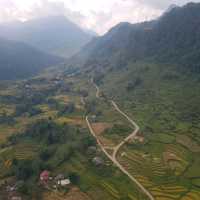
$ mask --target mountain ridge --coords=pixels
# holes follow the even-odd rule
[[[164,15],[155,20],[147,22],[135,24],[125,23],[121,23],[114,27],[106,34],[93,40],[85,46],[81,52],[77,55],[76,60],[81,56],[84,61],[86,66],[96,63],[96,64],[100,65],[105,62],[114,65],[120,62],[125,62],[149,58],[161,63],[176,64],[183,67],[180,67],[185,70],[198,71],[200,70],[199,50],[200,44],[200,30],[199,26],[200,16],[200,3],[189,3],[182,7],[177,7],[168,12],[163,14]],[[195,60],[199,62],[191,62],[191,60]]]
[[[0,25],[0,36],[7,39],[26,43],[42,51],[59,56],[68,57],[78,52],[82,46],[84,46],[93,37],[85,31],[80,28],[80,27],[69,20],[65,16],[60,15],[56,16],[51,16],[35,19],[30,20],[23,22],[13,22],[6,24]]]
[[[17,79],[26,78],[37,74],[37,73],[50,66],[58,64],[64,61],[62,58],[55,56],[50,55],[42,52],[24,43],[16,42],[4,39],[5,38],[0,38],[0,80],[13,80]]]

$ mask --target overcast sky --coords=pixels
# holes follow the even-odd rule
[[[158,16],[172,4],[182,5],[191,1],[185,0],[0,0],[0,22],[15,20],[27,20],[32,18],[53,15],[64,15],[70,19],[74,22],[80,25],[85,28],[91,29],[95,31],[100,34],[104,33],[110,28],[120,22],[124,21],[128,21],[132,23],[139,22],[146,20],[149,20]],[[200,2],[200,0],[194,0],[194,2]]]

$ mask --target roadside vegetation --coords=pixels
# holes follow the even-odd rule
[[[199,89],[200,85],[199,78],[199,74],[188,72],[188,74],[183,74],[174,67],[166,65],[166,67],[160,65],[143,62],[130,63],[126,67],[116,70],[111,73],[106,73],[100,82],[99,86],[107,98],[112,98],[119,103],[123,110],[131,116],[138,124],[141,128],[140,137],[133,141],[130,141],[118,155],[118,158],[124,167],[130,171],[152,194],[157,200],[166,199],[186,199],[191,194],[191,199],[196,200],[199,194],[198,180],[200,175],[198,168],[199,164],[199,149],[200,145],[199,136],[199,121],[200,117],[199,106]]]
[[[76,78],[68,78],[64,76],[56,78],[46,75],[27,80],[17,82],[13,89],[13,83],[5,89],[4,86],[0,91],[0,135],[1,139],[0,158],[0,198],[6,198],[10,195],[20,196],[24,199],[33,199],[42,200],[46,198],[68,198],[72,192],[76,191],[74,195],[82,194],[80,198],[100,200],[103,199],[115,200],[116,199],[127,200],[146,199],[133,183],[116,168],[112,164],[98,148],[95,139],[90,135],[85,123],[85,114],[94,112],[95,118],[103,119],[105,115],[115,127],[118,126],[125,128],[124,134],[128,134],[125,126],[126,122],[118,116],[112,123],[111,115],[112,117],[112,110],[104,114],[98,113],[101,109],[101,105],[96,105],[94,90],[92,88],[89,81],[83,80],[81,84]],[[68,187],[62,188],[55,192],[54,183],[49,180],[48,187],[41,185],[40,179],[40,175],[43,170],[48,170],[53,178],[61,173],[70,178],[72,184]],[[106,131],[111,131],[112,126],[108,126]],[[98,159],[101,159],[101,164],[97,163]],[[86,104],[82,101],[82,97],[84,97]],[[14,193],[10,190],[14,187]],[[8,186],[11,188],[9,191]]]

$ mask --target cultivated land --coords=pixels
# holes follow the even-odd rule
[[[158,85],[152,77],[156,76],[156,66],[148,65],[143,63],[138,70],[136,63],[135,70],[131,65],[129,71],[120,71],[104,77],[101,83],[91,83],[91,76],[75,75],[71,76],[45,73],[33,79],[2,85],[0,92],[0,110],[1,116],[0,131],[1,145],[0,154],[1,180],[2,184],[0,193],[4,199],[8,195],[5,189],[5,180],[12,185],[17,181],[15,160],[19,162],[38,160],[46,164],[40,169],[49,168],[53,176],[59,173],[76,173],[80,180],[66,191],[61,190],[57,193],[48,191],[44,188],[37,188],[39,174],[37,170],[27,183],[28,188],[34,187],[30,192],[19,192],[25,199],[29,199],[37,194],[41,194],[37,199],[53,198],[64,199],[73,198],[69,195],[74,193],[73,186],[79,188],[76,195],[81,195],[81,198],[98,200],[103,199],[113,200],[117,199],[136,200],[152,199],[159,200],[198,200],[200,196],[199,181],[199,152],[198,123],[193,115],[193,122],[194,126],[190,128],[189,121],[180,121],[177,116],[179,111],[174,107],[172,102],[182,94],[177,93],[178,82],[166,83],[160,86],[160,90],[156,87],[156,91],[161,91],[159,99],[152,94],[154,87]],[[26,131],[31,124],[38,126],[38,120],[47,120],[58,125],[55,131],[67,125],[71,128],[63,135],[67,140],[62,140],[52,145],[48,145],[48,138],[42,137],[38,143],[38,136],[30,135]],[[141,71],[143,67],[144,81],[127,93],[125,89],[128,82],[120,79],[122,72],[126,76],[131,76],[136,79],[137,70]],[[96,165],[93,160],[96,156],[104,161],[100,166]],[[55,152],[43,160],[43,152]],[[147,68],[153,67],[155,76],[148,71],[144,72]],[[148,86],[153,84],[152,91],[145,91]],[[96,144],[93,136],[97,137],[100,148]],[[91,125],[90,129],[94,134],[90,134],[87,125]],[[118,83],[124,83],[118,86],[119,91],[115,89]],[[185,110],[185,117],[191,111]],[[170,93],[169,98],[165,98],[166,93]],[[195,87],[191,95],[195,94]],[[165,88],[171,88],[170,92]],[[33,129],[29,128],[29,132]]]
[[[99,139],[97,135],[91,126],[91,125],[88,119],[88,116],[86,116],[86,120],[91,133],[96,139],[98,143],[102,150],[111,161],[126,175],[140,188],[149,199],[154,200],[153,196],[149,193],[149,191],[144,188],[142,184],[139,182],[118,162],[117,155],[121,147],[128,142],[130,141],[128,140],[134,140],[139,131],[139,128],[137,124],[131,119],[122,111],[120,109],[114,101],[111,101],[111,103],[115,110],[116,110],[122,115],[134,126],[135,130],[127,137],[121,141],[118,145],[113,147],[111,146],[109,146],[105,147]],[[96,88],[96,97],[100,99],[100,90],[98,86],[92,80],[91,82]],[[106,149],[112,150],[112,155],[110,155],[108,151]]]
[[[198,182],[200,174],[198,169],[199,163],[199,156],[198,158],[200,144],[199,141],[199,123],[198,119],[199,115],[197,99],[199,99],[198,82],[198,76],[191,75],[191,80],[184,83],[186,77],[177,73],[179,72],[168,66],[160,68],[161,66],[155,64],[137,63],[130,63],[126,69],[120,69],[110,73],[105,73],[99,84],[100,89],[107,98],[113,98],[119,104],[121,109],[135,120],[141,128],[139,136],[133,141],[128,143],[122,147],[117,155],[117,159],[126,170],[133,176],[151,193],[154,198],[159,200],[166,199],[200,199],[200,190],[198,186],[193,183]],[[171,80],[172,74],[178,76]],[[193,85],[193,91],[190,90],[190,85]],[[168,77],[161,81],[162,77]],[[132,79],[132,84],[129,83]],[[135,80],[138,80],[136,84]]]
[[[0,198],[5,199],[12,194],[5,189],[8,185],[13,186],[20,180],[24,181],[25,185],[16,192],[15,195],[20,195],[25,199],[45,199],[49,198],[58,199],[74,199],[75,197],[87,200],[92,199],[96,200],[105,199],[113,200],[118,199],[140,200],[147,199],[141,190],[112,163],[100,150],[96,145],[95,141],[89,133],[85,119],[86,114],[90,106],[84,105],[81,99],[84,94],[86,101],[96,100],[95,91],[90,86],[90,82],[84,80],[86,87],[82,87],[81,81],[76,77],[71,77],[63,76],[56,79],[45,74],[45,75],[31,79],[14,83],[15,87],[13,89],[13,83],[5,89],[3,87],[0,92],[1,112],[0,134],[1,138],[0,159],[0,177],[1,181],[0,188]],[[39,179],[39,174],[43,169],[49,169],[53,177],[60,173],[68,174],[74,173],[79,177],[79,181],[72,184],[72,187],[63,190],[55,191],[50,191],[38,185]],[[108,128],[112,128],[112,124],[120,124],[120,127],[124,127],[127,122],[120,115],[110,120]],[[62,134],[61,141],[58,136],[53,136],[56,141],[51,144],[50,134],[52,128],[52,133],[57,131],[57,135]],[[100,166],[95,164],[92,159],[96,157],[102,158],[103,162]],[[95,152],[90,152],[90,147],[96,147]],[[108,119],[112,112],[112,110],[106,114]],[[18,170],[27,172],[27,174],[20,174]],[[116,137],[116,142],[124,136]],[[126,129],[124,135],[129,134]],[[40,169],[34,167],[42,165]],[[103,115],[98,117],[103,119]],[[44,127],[49,126],[48,130]],[[31,175],[28,174],[31,169]],[[63,127],[65,131],[62,132]],[[49,187],[51,188],[51,182]]]

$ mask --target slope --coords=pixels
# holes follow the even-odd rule
[[[47,67],[63,62],[63,59],[62,59],[58,57],[46,54],[35,49],[25,44],[16,42],[9,41],[4,39],[0,38],[0,80],[16,79],[20,78],[24,78],[35,75],[39,72]]]
[[[121,23],[110,30],[107,34],[92,41],[87,45],[85,47],[76,58],[76,62],[71,62],[78,66],[87,66],[98,67],[110,65],[118,67],[122,67],[130,61],[134,61],[144,59],[151,59],[157,62],[161,63],[176,64],[182,70],[197,72],[199,72],[200,68],[199,48],[200,46],[200,31],[199,27],[200,17],[200,3],[190,3],[182,7],[175,7],[170,11],[165,13],[159,18],[153,21],[137,24]],[[77,62],[78,58],[82,62]]]
[[[92,37],[91,35],[85,32],[79,27],[73,23],[63,16],[51,16],[49,17],[34,19],[29,21],[23,22],[14,22],[6,24],[2,24],[0,27],[0,36],[1,36],[10,40],[14,40],[23,42],[35,47],[36,48],[49,53],[61,56],[68,57],[79,51],[79,49],[89,41]]]

